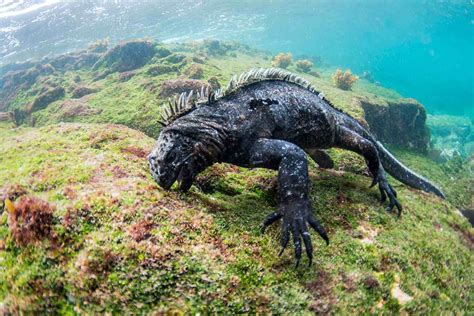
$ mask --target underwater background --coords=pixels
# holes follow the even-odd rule
[[[346,315],[373,314],[474,314],[474,234],[473,3],[467,1],[106,1],[0,0],[0,315],[33,314],[146,314],[169,315],[206,314]],[[335,166],[329,170],[308,157],[310,208],[329,234],[329,246],[313,231],[314,261],[310,267],[306,256],[295,270],[293,248],[279,254],[281,232],[277,223],[262,234],[260,227],[266,216],[279,208],[277,171],[216,163],[200,173],[187,193],[161,188],[152,178],[147,158],[163,128],[159,121],[169,101],[182,92],[225,89],[232,77],[254,68],[280,67],[312,83],[334,107],[355,118],[402,163],[443,190],[446,200],[389,178],[403,209],[401,216],[385,210],[378,187],[370,187],[371,175],[363,156],[335,147],[326,151]]]
[[[141,37],[148,37],[166,42],[215,38],[223,40],[234,40],[273,52],[290,51],[296,56],[307,56],[320,63],[350,68],[355,73],[369,72],[372,79],[387,87],[395,89],[403,95],[418,99],[433,114],[452,114],[474,118],[474,4],[470,1],[415,1],[411,0],[395,1],[343,1],[196,1],[69,1],[63,2],[55,0],[29,1],[6,0],[0,4],[0,64],[69,51],[80,48],[95,40],[106,38],[115,41]]]

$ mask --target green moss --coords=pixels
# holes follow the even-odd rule
[[[0,188],[7,184],[22,184],[30,193],[55,205],[53,235],[39,244],[17,247],[12,241],[5,213],[0,216],[0,294],[1,308],[13,313],[164,313],[169,312],[309,314],[316,313],[355,314],[428,313],[459,313],[474,309],[469,292],[474,285],[472,269],[472,229],[454,208],[467,204],[472,193],[472,172],[463,164],[438,164],[419,154],[394,148],[393,153],[409,166],[440,185],[447,193],[448,201],[408,188],[392,180],[404,209],[401,219],[384,211],[376,188],[370,189],[364,159],[339,149],[329,151],[336,164],[335,170],[323,170],[310,163],[311,199],[314,211],[328,231],[331,241],[329,247],[313,232],[314,264],[308,268],[306,257],[299,269],[294,269],[293,250],[291,246],[278,258],[280,227],[274,224],[263,236],[258,228],[266,215],[276,209],[277,193],[276,172],[262,169],[250,170],[223,164],[213,166],[200,175],[196,184],[188,194],[161,190],[150,177],[145,157],[151,149],[159,130],[156,120],[162,100],[159,94],[162,81],[177,77],[174,71],[150,75],[141,70],[127,82],[120,82],[116,73],[92,83],[98,90],[83,100],[96,114],[71,117],[74,124],[58,124],[62,119],[57,115],[63,101],[57,101],[32,115],[38,128],[0,129]],[[363,110],[356,98],[365,98],[381,106],[399,97],[397,93],[361,80],[349,92],[332,87],[330,75],[335,69],[319,69],[322,77],[305,76],[337,106],[359,118],[363,118]],[[264,54],[237,49],[227,53],[213,55],[202,62],[203,78],[212,78],[223,86],[231,76],[253,67],[270,67],[271,60]],[[86,69],[50,75],[51,82],[60,83],[68,92],[80,76],[81,84],[91,84],[96,75]],[[163,63],[176,70],[193,55],[189,47],[177,47],[175,52],[162,59],[155,56],[149,68]],[[402,306],[390,291],[397,286],[413,299]],[[30,89],[18,95],[15,107],[30,101]],[[183,57],[174,68],[171,64],[180,53]]]
[[[52,103],[48,108],[33,113],[33,119],[24,122],[34,121],[36,126],[40,126],[62,122],[115,123],[126,125],[132,128],[140,130],[153,137],[157,136],[159,132],[159,126],[156,122],[160,106],[166,102],[160,95],[161,84],[164,80],[175,79],[181,70],[184,75],[189,67],[193,66],[194,59],[204,64],[199,64],[203,80],[212,78],[224,87],[232,76],[246,71],[251,68],[258,67],[271,67],[270,55],[241,48],[236,44],[235,57],[228,54],[217,54],[209,55],[205,60],[195,55],[208,44],[204,43],[202,47],[197,44],[191,47],[177,47],[175,52],[171,54],[158,54],[152,59],[150,64],[138,69],[139,73],[126,82],[120,82],[116,74],[109,75],[101,79],[97,80],[97,73],[108,73],[106,68],[102,67],[94,72],[87,68],[69,71],[63,74],[55,73],[47,77],[45,82],[61,86],[67,91],[66,100],[70,98],[70,93],[76,85],[77,75],[81,80],[81,84],[93,84],[99,91],[87,97],[85,104],[95,110],[94,115],[85,115],[81,114],[65,118],[57,115],[61,102]],[[328,99],[337,107],[363,121],[364,111],[358,99],[382,106],[386,105],[388,100],[398,100],[401,96],[392,90],[381,87],[363,80],[353,87],[353,91],[344,91],[334,87],[331,81],[332,68],[320,68],[321,76],[316,77],[309,74],[302,75],[315,85],[318,91],[323,91]],[[35,87],[21,92],[11,104],[12,108],[28,104],[35,98]],[[298,72],[297,66],[289,66],[288,70]],[[159,52],[166,47],[161,45]]]
[[[194,186],[189,194],[161,191],[149,177],[144,157],[155,141],[140,133],[117,125],[91,125],[63,124],[39,129],[23,129],[0,132],[1,163],[7,167],[0,171],[0,183],[22,183],[33,193],[56,205],[54,239],[32,247],[18,248],[10,240],[6,222],[0,226],[1,239],[5,241],[0,249],[3,270],[0,276],[0,298],[8,309],[29,312],[49,311],[116,312],[125,310],[131,313],[178,310],[186,312],[208,311],[237,313],[246,312],[324,312],[328,307],[332,312],[359,313],[368,311],[389,312],[404,310],[411,312],[460,311],[469,304],[468,291],[473,282],[470,264],[473,258],[465,235],[473,232],[449,204],[400,185],[396,186],[405,209],[401,219],[384,212],[378,201],[378,190],[367,188],[371,179],[351,173],[311,169],[312,186],[311,195],[315,212],[329,232],[331,243],[328,248],[314,232],[315,264],[309,268],[294,270],[292,249],[288,249],[281,258],[277,256],[279,227],[271,227],[266,235],[260,235],[259,226],[264,217],[275,209],[275,172],[261,169],[251,170],[218,164],[200,176],[199,184],[207,194]],[[153,224],[148,239],[137,242],[130,235],[130,226],[146,219]],[[400,287],[414,299],[407,305],[401,306],[389,295],[396,274],[400,276]],[[373,275],[380,284],[369,290],[362,280]],[[415,156],[404,151],[402,159]],[[431,211],[426,213],[427,200]]]

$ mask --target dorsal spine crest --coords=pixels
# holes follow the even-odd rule
[[[257,82],[266,81],[272,81],[272,80],[289,82],[300,86],[315,94],[333,108],[340,112],[345,113],[341,110],[336,108],[330,101],[326,99],[324,93],[317,91],[315,87],[309,81],[302,77],[280,68],[255,68],[241,74],[240,76],[234,75],[229,82],[227,86],[224,90],[211,91],[209,85],[205,88],[204,84],[201,88],[201,92],[197,92],[197,96],[193,98],[193,91],[188,93],[184,92],[177,96],[173,101],[169,100],[169,105],[165,105],[164,109],[162,110],[160,123],[166,126],[178,118],[194,110],[199,106],[208,105],[244,87]]]

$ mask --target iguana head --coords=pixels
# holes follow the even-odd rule
[[[189,190],[198,172],[194,154],[194,143],[191,138],[181,135],[173,131],[162,131],[154,148],[148,157],[151,172],[154,179],[162,188],[169,189],[175,181],[178,181],[179,189],[183,191]]]

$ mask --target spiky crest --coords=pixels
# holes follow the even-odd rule
[[[176,95],[174,99],[168,99],[168,104],[165,104],[162,109],[160,114],[161,118],[158,122],[164,126],[168,125],[178,118],[194,110],[200,105],[210,103],[221,96],[220,90],[215,91],[217,92],[211,91],[210,86],[201,86],[201,91],[196,93],[195,97],[193,89],[188,93],[184,92],[178,95]]]
[[[306,79],[290,72],[279,68],[255,68],[243,73],[239,76],[234,75],[231,79],[227,86],[222,92],[219,90],[215,92],[210,91],[209,87],[205,88],[202,85],[201,92],[197,92],[197,97],[193,99],[193,94],[192,90],[189,94],[185,92],[175,98],[174,102],[169,101],[169,105],[165,107],[161,114],[161,119],[160,123],[166,126],[178,118],[190,112],[201,105],[207,105],[244,87],[257,82],[274,80],[294,83],[316,94],[323,100],[327,102],[333,108],[343,113],[343,111],[334,107],[330,101],[326,99],[323,93],[318,92],[314,86]]]
[[[319,92],[309,81],[304,78],[285,70],[278,68],[255,68],[243,73],[238,77],[234,75],[227,86],[222,93],[222,96],[226,96],[239,89],[257,82],[264,81],[269,81],[273,80],[289,82],[296,84],[316,94],[333,108],[343,113],[343,111],[335,107],[325,96],[323,92]]]
[[[234,75],[227,86],[223,93],[223,96],[229,95],[231,93],[241,88],[257,82],[264,81],[274,80],[283,81],[294,83],[312,92],[317,93],[317,92],[313,85],[307,80],[297,75],[282,69],[278,68],[254,68],[242,74],[238,77]]]

